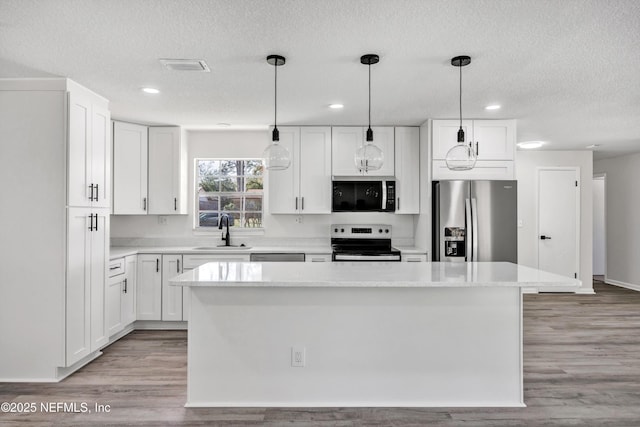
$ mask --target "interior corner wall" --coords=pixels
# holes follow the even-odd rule
[[[640,217],[638,213],[640,209],[640,188],[638,184],[640,180],[640,153],[613,158],[594,161],[594,174],[606,174],[606,186],[605,190],[606,204],[605,208],[606,236],[606,282],[634,289],[640,290],[640,263],[637,258],[640,253]]]
[[[579,278],[582,282],[582,290],[588,292],[593,288],[592,279],[592,245],[593,227],[592,223],[593,213],[592,207],[593,155],[592,151],[516,151],[516,175],[518,182],[518,219],[521,224],[518,229],[518,264],[538,268],[538,240],[537,227],[536,168],[541,167],[580,167],[580,241]]]

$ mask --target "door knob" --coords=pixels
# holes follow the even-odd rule
[[[552,238],[549,236],[541,235],[540,238],[542,240],[549,240]]]

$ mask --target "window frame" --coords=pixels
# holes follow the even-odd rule
[[[220,231],[217,226],[200,226],[200,196],[199,187],[200,173],[199,162],[204,161],[213,161],[238,162],[257,161],[261,162],[263,169],[259,176],[262,180],[262,188],[259,193],[243,191],[228,191],[208,192],[209,194],[213,193],[220,197],[225,196],[233,198],[236,197],[243,199],[248,196],[256,195],[261,197],[261,211],[246,211],[243,205],[239,211],[230,211],[230,213],[240,213],[241,220],[247,212],[252,213],[260,213],[262,227],[238,227],[234,226],[230,229],[236,234],[264,234],[265,198],[265,177],[264,160],[260,158],[250,158],[246,157],[230,158],[208,157],[195,157],[193,163],[194,171],[193,175],[194,189],[194,194],[193,198],[194,204],[193,230],[195,234],[209,234]],[[246,178],[252,175],[245,175],[244,169],[238,176],[245,178],[244,185],[246,191]],[[216,212],[221,213],[225,211],[219,207]],[[201,212],[215,212],[211,210],[204,210]]]

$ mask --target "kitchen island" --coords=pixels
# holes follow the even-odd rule
[[[580,287],[577,280],[510,263],[277,263],[212,262],[176,277],[171,284],[191,287],[191,305],[188,323],[188,406],[413,406],[523,406],[522,345],[522,288],[543,285],[549,287]]]

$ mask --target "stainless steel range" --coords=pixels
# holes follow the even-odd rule
[[[390,225],[375,225],[335,224],[331,226],[332,261],[401,261],[401,254],[399,250],[391,247],[392,229]]]

